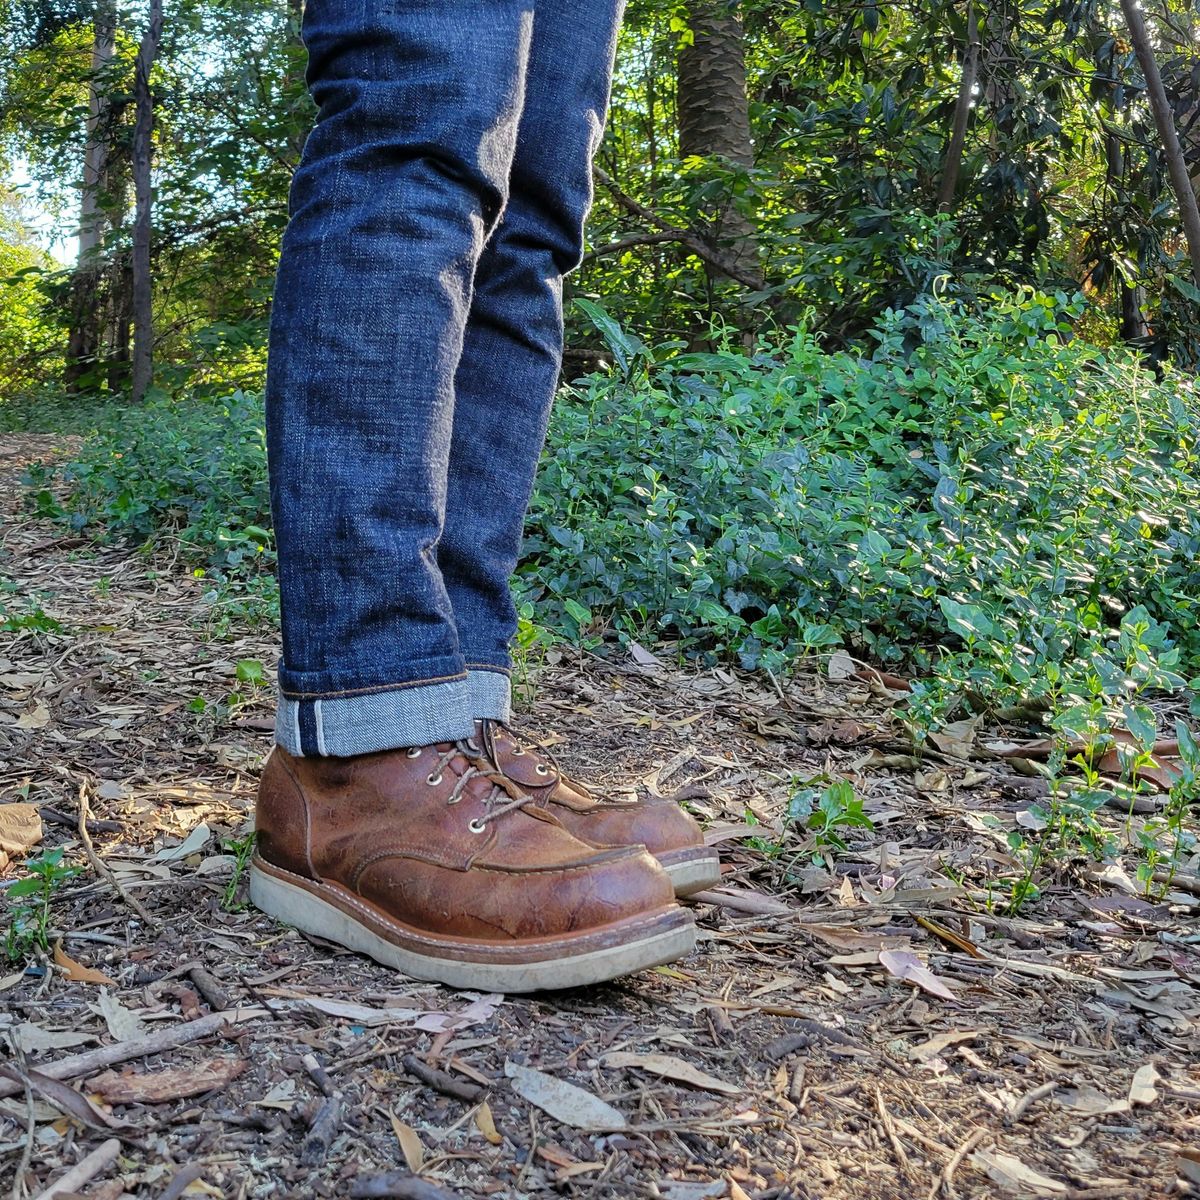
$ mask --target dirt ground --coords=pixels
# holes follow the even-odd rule
[[[1193,863],[1158,901],[1134,895],[1133,867],[1063,871],[1018,918],[1003,915],[987,885],[1012,869],[1003,835],[981,818],[994,813],[1009,827],[1038,789],[988,746],[1032,738],[1030,727],[971,728],[916,760],[894,713],[898,682],[818,664],[784,685],[723,669],[681,668],[649,653],[607,662],[567,652],[537,669],[521,722],[594,788],[675,796],[701,818],[726,863],[723,887],[693,903],[702,941],[689,960],[603,987],[530,997],[475,996],[417,982],[292,930],[247,908],[228,845],[250,831],[256,777],[271,743],[271,690],[235,679],[238,662],[276,660],[270,628],[218,635],[207,581],[128,548],[99,547],[21,509],[20,469],[62,440],[25,436],[0,438],[0,600],[13,615],[39,608],[62,627],[0,632],[0,806],[36,804],[45,838],[0,873],[0,890],[23,876],[23,859],[56,846],[84,870],[59,888],[50,912],[59,950],[51,960],[0,963],[0,1187],[33,1197],[93,1154],[60,1195],[160,1197],[525,1196],[872,1200],[1041,1196],[1138,1198],[1200,1194],[1200,891]],[[788,799],[806,779],[851,780],[874,826],[847,831],[848,849],[817,865],[811,840],[783,831]],[[98,873],[78,830],[81,797],[87,805]]]

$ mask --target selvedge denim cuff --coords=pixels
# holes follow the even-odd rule
[[[467,673],[462,676],[425,683],[416,682],[394,689],[347,696],[292,698],[280,692],[276,722],[276,742],[295,756],[347,756],[405,747],[418,746],[470,737],[474,731],[474,717],[469,699],[471,689]]]
[[[511,683],[508,673],[502,668],[479,664],[469,664],[467,676],[468,705],[473,719],[489,719],[507,722],[511,717]]]

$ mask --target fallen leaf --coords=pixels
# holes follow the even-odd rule
[[[47,1030],[31,1022],[26,1021],[6,1031],[6,1036],[14,1048],[26,1054],[35,1053],[50,1049],[67,1048],[96,1040],[96,1035],[84,1032],[65,1030],[61,1031]]]
[[[27,1082],[32,1091],[50,1104],[87,1127],[97,1130],[120,1129],[128,1128],[127,1124],[116,1119],[101,1109],[87,1097],[64,1083],[30,1068],[22,1072],[14,1066],[0,1064],[0,1074],[22,1085]]]
[[[48,707],[43,701],[37,701],[32,709],[22,714],[15,723],[16,728],[28,730],[37,730],[43,728],[50,723],[51,715]]]
[[[41,818],[37,805],[21,802],[0,804],[0,850],[10,855],[21,855],[41,841],[43,834]]]
[[[935,996],[953,1001],[958,999],[943,980],[936,976],[911,952],[886,950],[880,953],[880,962],[891,975],[900,980],[914,985]]]
[[[506,1060],[504,1073],[511,1081],[512,1088],[519,1095],[564,1124],[583,1129],[612,1130],[627,1128],[627,1121],[623,1114],[590,1092],[537,1070]]]
[[[486,1100],[483,1100],[475,1111],[475,1125],[488,1142],[494,1145],[502,1144],[503,1138],[496,1128],[490,1106]]]
[[[938,1035],[909,1049],[907,1054],[912,1061],[925,1062],[937,1057],[944,1051],[958,1044],[973,1041],[978,1037],[978,1030],[953,1030]]]
[[[89,1080],[86,1086],[112,1104],[157,1103],[196,1096],[224,1087],[243,1074],[249,1064],[248,1060],[236,1057],[219,1057],[181,1067],[151,1072],[137,1072],[127,1069],[119,1073],[110,1070]]]
[[[976,745],[976,733],[980,718],[975,717],[946,724],[939,731],[929,733],[929,738],[943,753],[961,759],[969,758]]]
[[[663,663],[650,651],[635,641],[630,641],[630,648],[631,657],[640,666],[653,669],[663,669]]]
[[[741,1094],[742,1089],[738,1086],[715,1077],[699,1069],[682,1059],[665,1055],[624,1052],[615,1052],[605,1055],[602,1061],[604,1066],[614,1068],[638,1068],[671,1080],[710,1091],[731,1095]]]
[[[147,1030],[145,1025],[137,1015],[125,1006],[116,998],[110,995],[106,987],[102,987],[96,1004],[88,1007],[103,1017],[111,1035],[118,1042],[132,1041],[145,1036]]]
[[[918,924],[945,942],[977,958],[984,957],[978,947],[969,939],[928,918],[918,915],[914,918]]]
[[[1129,1111],[1130,1104],[1124,1099],[1114,1099],[1106,1094],[1090,1086],[1082,1086],[1077,1088],[1060,1088],[1055,1093],[1055,1100],[1064,1107],[1087,1116],[1097,1116]]]
[[[206,822],[201,822],[191,831],[183,842],[176,846],[163,848],[146,859],[146,863],[157,864],[174,862],[201,851],[211,839],[212,833]]]
[[[986,1174],[995,1182],[1006,1190],[1020,1195],[1055,1196],[1067,1193],[1067,1186],[1030,1168],[1014,1156],[1000,1151],[988,1151],[978,1150],[971,1156],[971,1163]]]
[[[392,1126],[408,1169],[414,1174],[419,1174],[423,1163],[423,1147],[419,1136],[413,1128],[398,1118],[393,1114],[389,1114]]]
[[[62,950],[61,943],[56,941],[53,954],[55,963],[63,968],[67,979],[72,981],[105,985],[117,987],[117,983],[101,971],[88,967],[73,960]]]
[[[1128,1101],[1131,1106],[1148,1105],[1152,1104],[1158,1099],[1159,1093],[1156,1085],[1161,1078],[1153,1063],[1147,1063],[1137,1069],[1134,1075],[1129,1092]]]
[[[836,681],[842,681],[855,677],[856,669],[854,661],[845,651],[840,649],[834,651],[830,656],[827,668],[829,679]]]
[[[495,993],[480,996],[457,1013],[429,1012],[418,1018],[415,1023],[416,1028],[439,1033],[459,1030],[489,1020],[505,999],[503,994]]]

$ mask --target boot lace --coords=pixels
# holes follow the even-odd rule
[[[449,763],[460,754],[468,759],[468,766],[458,777],[446,801],[448,805],[458,804],[462,799],[468,786],[474,779],[483,778],[493,783],[491,789],[482,800],[485,810],[483,816],[474,818],[467,823],[471,833],[482,834],[489,824],[529,803],[531,798],[523,794],[514,797],[505,785],[508,781],[488,765],[481,765],[481,749],[471,738],[457,740],[439,755],[426,779],[428,786],[440,786]]]

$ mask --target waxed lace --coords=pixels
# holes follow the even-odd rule
[[[531,750],[538,756],[548,761],[551,770],[547,773],[547,782],[552,781],[556,787],[566,781],[566,774],[552,751],[545,745],[524,731],[514,728],[511,724],[493,719],[488,719],[483,722],[485,731],[485,740],[488,744],[492,759],[496,761],[494,746],[495,730],[499,729],[507,734],[517,748],[516,755],[522,755]],[[592,794],[584,785],[572,779],[569,785],[576,791],[591,800]],[[509,778],[497,761],[497,770]]]
[[[481,750],[472,739],[459,739],[440,754],[427,778],[427,783],[434,787],[441,782],[443,772],[455,757],[462,755],[468,759],[468,766],[457,779],[446,801],[449,806],[460,802],[469,783],[476,778],[483,778],[492,781],[492,787],[487,796],[482,798],[485,811],[483,816],[469,821],[469,828],[474,832],[482,832],[488,823],[529,803],[531,798],[523,794],[515,798],[496,779],[496,772],[491,769],[482,769],[475,765]],[[500,797],[506,797],[504,801],[500,803]]]

